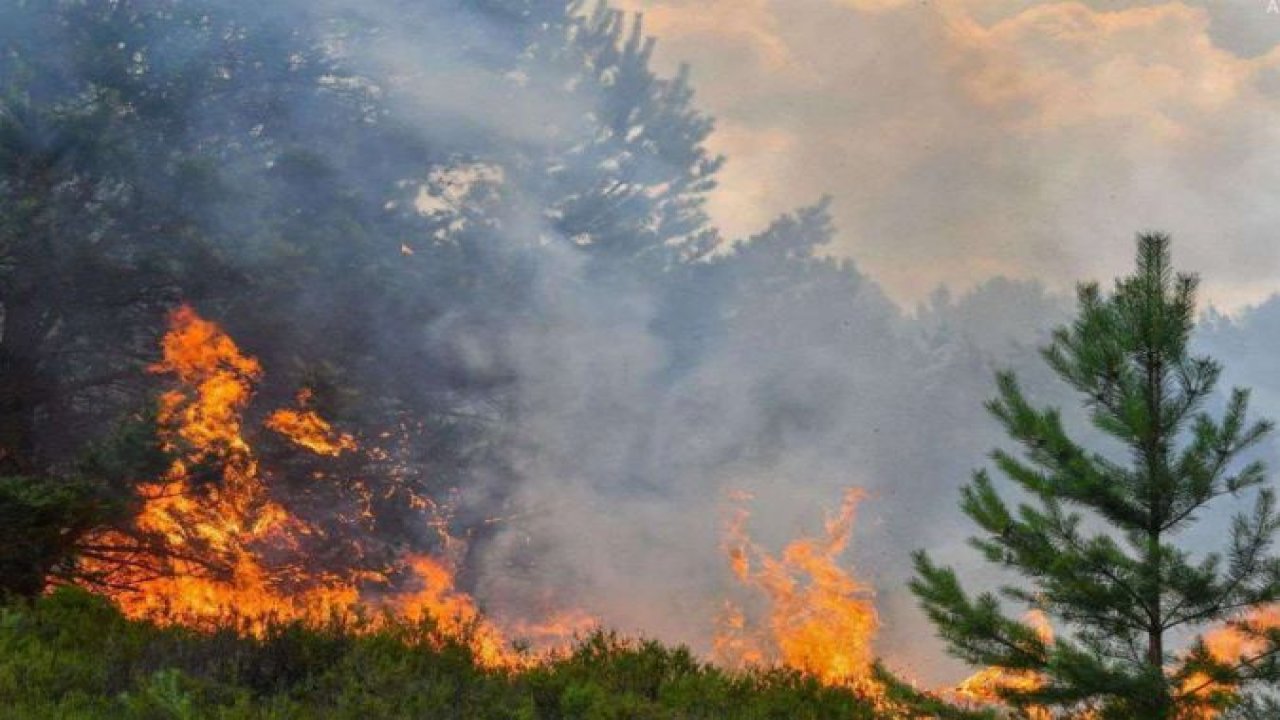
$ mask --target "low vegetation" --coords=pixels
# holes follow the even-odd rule
[[[376,632],[361,632],[349,622],[334,622],[321,628],[278,623],[256,637],[228,628],[206,632],[129,620],[103,599],[80,590],[60,590],[39,600],[10,603],[0,608],[0,705],[8,718],[179,720],[464,718],[591,719],[630,718],[876,718],[870,703],[850,690],[828,687],[792,671],[774,670],[731,673],[700,662],[687,650],[600,632],[582,638],[571,652],[526,671],[512,672],[480,669],[464,644],[441,642],[428,624],[394,624]]]

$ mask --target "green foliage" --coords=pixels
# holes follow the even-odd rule
[[[697,661],[686,648],[669,649],[656,642],[624,640],[611,633],[598,632],[584,639],[571,654],[548,666],[532,670],[522,678],[532,695],[535,717],[592,720],[619,718],[819,718],[834,717],[853,718],[874,717],[864,700],[845,690],[825,687],[815,680],[789,670],[765,670],[742,673],[728,672]]]
[[[1057,330],[1043,355],[1050,367],[1079,394],[1092,426],[1124,451],[1110,454],[1089,450],[1071,438],[1058,410],[1034,408],[1011,373],[997,376],[998,395],[987,407],[1023,452],[994,451],[993,465],[1031,501],[1010,507],[987,472],[979,471],[963,492],[961,508],[984,532],[971,543],[991,562],[1020,574],[1028,584],[1001,588],[1003,598],[1044,610],[1058,622],[1059,638],[1047,642],[1029,624],[1008,617],[996,594],[967,595],[955,573],[919,553],[912,588],[953,654],[972,663],[1040,673],[1044,686],[1005,693],[1012,706],[1054,706],[1067,716],[1092,710],[1104,718],[1171,718],[1231,704],[1239,689],[1280,678],[1280,633],[1245,622],[1236,627],[1255,642],[1239,658],[1215,658],[1199,641],[1181,653],[1166,645],[1171,632],[1183,633],[1211,623],[1238,621],[1249,610],[1280,599],[1280,562],[1270,552],[1280,521],[1272,491],[1263,487],[1264,467],[1244,455],[1272,430],[1271,423],[1247,421],[1248,391],[1233,389],[1219,418],[1206,411],[1222,369],[1213,359],[1192,355],[1188,345],[1194,323],[1196,277],[1172,273],[1167,236],[1140,236],[1136,271],[1106,296],[1093,283],[1080,287],[1078,316],[1072,325]],[[1195,554],[1173,540],[1215,499],[1256,489],[1252,511],[1236,516],[1224,551]]]
[[[47,476],[0,476],[0,593],[31,597],[41,592],[50,581],[94,581],[82,573],[75,559],[86,554],[101,560],[111,560],[115,549],[103,546],[86,547],[85,541],[91,532],[108,528],[128,528],[129,502],[137,478],[158,477],[170,460],[156,437],[152,415],[146,414],[118,424],[111,435],[89,446],[73,467],[60,474]],[[163,539],[136,537],[129,543],[133,550],[148,542],[158,555],[164,555]],[[126,550],[118,559],[133,554]]]
[[[71,556],[81,535],[104,521],[105,514],[98,489],[93,483],[79,480],[54,480],[21,476],[0,477],[0,592],[32,597],[43,589],[47,577],[58,564]]]
[[[731,674],[697,661],[688,651],[596,632],[554,662],[517,674],[478,669],[466,647],[430,642],[430,628],[408,623],[365,634],[342,622],[310,629],[288,624],[270,628],[262,637],[246,637],[230,630],[208,633],[126,620],[102,598],[79,590],[61,590],[34,602],[0,606],[0,703],[12,717],[159,720],[349,718],[521,718],[527,720],[597,720],[631,718],[697,718],[800,719],[876,717],[868,703],[851,691],[825,687],[811,678],[781,670]]]

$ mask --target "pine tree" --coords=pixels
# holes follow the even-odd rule
[[[962,491],[962,509],[982,530],[971,542],[990,561],[1023,577],[1025,584],[975,596],[965,592],[955,572],[918,552],[912,589],[952,654],[974,664],[1037,674],[1039,687],[1004,691],[1010,706],[1067,717],[1164,719],[1212,716],[1248,689],[1280,678],[1280,632],[1250,615],[1280,597],[1280,561],[1270,552],[1280,521],[1262,462],[1241,457],[1271,432],[1272,423],[1247,421],[1248,390],[1232,390],[1219,417],[1208,412],[1222,368],[1216,361],[1191,353],[1197,277],[1172,271],[1167,236],[1145,235],[1138,237],[1137,269],[1106,295],[1095,283],[1080,286],[1075,322],[1056,331],[1042,355],[1054,372],[1079,394],[1092,426],[1124,451],[1111,453],[1089,450],[1070,437],[1058,410],[1033,407],[1011,373],[997,375],[998,396],[986,405],[1022,452],[994,451],[993,464],[1026,498],[1012,508],[984,470]],[[1210,503],[1247,490],[1254,496],[1252,510],[1236,515],[1223,550],[1205,553],[1178,540]],[[999,597],[1045,611],[1054,621],[1059,638],[1046,641],[1032,627],[1007,615]],[[1198,630],[1228,622],[1241,641],[1230,656],[1210,652]]]

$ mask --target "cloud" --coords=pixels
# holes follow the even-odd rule
[[[901,301],[915,302],[941,282],[964,289],[994,275],[1041,278],[1058,289],[1081,277],[1110,277],[1128,266],[1132,232],[1154,228],[1174,232],[1184,263],[1205,273],[1210,297],[1233,308],[1262,298],[1275,289],[1280,257],[1270,237],[1280,218],[1270,190],[1280,185],[1280,140],[1273,120],[1280,109],[1280,51],[1262,46],[1264,35],[1280,42],[1280,17],[1207,3],[1133,3],[828,0],[691,3],[684,0],[627,0],[659,38],[659,61],[691,61],[701,104],[718,117],[720,131],[712,143],[730,158],[711,211],[730,234],[748,234],[780,212],[830,192],[841,231],[836,251],[853,257]]]

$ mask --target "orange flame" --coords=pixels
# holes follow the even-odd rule
[[[1202,639],[1211,656],[1220,663],[1237,664],[1260,655],[1268,649],[1266,640],[1256,635],[1257,631],[1273,630],[1280,627],[1280,605],[1271,605],[1251,610],[1241,621],[1256,632],[1248,633],[1239,627],[1240,623],[1225,624],[1206,633]],[[1198,695],[1204,697],[1216,692],[1234,692],[1202,674],[1197,673],[1192,675],[1183,682],[1181,690],[1185,696]],[[1208,720],[1220,716],[1218,712],[1209,708],[1196,708],[1189,716],[1194,720]]]
[[[255,359],[242,355],[233,341],[215,325],[199,317],[187,306],[172,313],[170,332],[164,337],[162,361],[151,367],[152,372],[175,375],[179,387],[160,395],[158,420],[164,445],[178,456],[163,480],[139,487],[144,504],[133,524],[141,534],[164,537],[173,558],[149,558],[144,567],[167,565],[156,578],[134,572],[138,564],[127,565],[112,578],[123,590],[112,594],[126,612],[134,616],[168,614],[190,620],[207,620],[233,610],[240,617],[293,619],[350,603],[357,598],[353,586],[321,581],[299,593],[282,587],[289,578],[288,568],[273,571],[259,562],[258,549],[263,546],[296,547],[296,539],[313,531],[271,498],[259,475],[257,460],[242,433],[242,414],[263,371]],[[116,532],[100,540],[106,545],[123,540]]]
[[[768,607],[764,627],[754,627],[745,611],[728,602],[720,618],[714,649],[718,660],[731,666],[779,663],[814,676],[825,683],[871,690],[872,642],[879,623],[872,601],[872,590],[839,566],[838,560],[847,547],[852,532],[856,507],[863,494],[856,490],[846,491],[839,512],[828,519],[821,537],[795,539],[775,558],[752,541],[744,528],[750,514],[740,506],[729,521],[724,545],[733,573],[741,583],[764,594]]]
[[[345,433],[336,433],[329,423],[308,407],[312,396],[311,390],[305,388],[297,394],[299,409],[278,409],[266,419],[266,426],[291,440],[295,444],[319,455],[337,456],[346,451],[354,451],[357,447],[354,437]]]
[[[421,589],[416,592],[392,598],[388,604],[398,614],[411,621],[419,621],[429,618],[437,622],[442,633],[447,637],[466,639],[479,664],[484,667],[517,667],[533,661],[515,652],[503,631],[483,617],[471,596],[455,589],[454,569],[435,558],[425,555],[415,555],[408,558],[408,566],[421,584]]]
[[[158,420],[161,440],[177,458],[162,479],[139,487],[143,503],[130,532],[110,531],[91,539],[91,546],[129,548],[116,556],[101,554],[85,557],[86,570],[99,574],[108,593],[127,615],[200,626],[234,618],[259,631],[267,621],[320,621],[368,606],[409,622],[431,617],[444,637],[468,643],[482,667],[507,668],[528,664],[531,657],[513,650],[504,631],[481,615],[472,597],[456,588],[452,563],[425,555],[409,555],[390,568],[375,570],[317,570],[306,565],[302,544],[306,538],[323,536],[322,530],[297,517],[271,496],[251,446],[243,434],[243,414],[263,373],[258,361],[243,354],[226,333],[185,306],[173,312],[162,346],[162,360],[150,370],[175,377],[176,387],[160,396]],[[298,398],[300,409],[272,412],[265,425],[316,455],[333,456],[358,449],[353,436],[338,432],[309,407],[310,395],[304,391]],[[151,536],[165,539],[163,557],[136,539]],[[399,585],[391,580],[408,575],[413,581]]]
[[[1044,679],[1038,673],[1013,671],[992,667],[974,674],[961,683],[954,692],[955,697],[962,702],[980,705],[998,705],[1002,703],[1000,689],[1033,690],[1043,687]],[[1205,634],[1204,642],[1212,657],[1222,663],[1235,663],[1262,653],[1266,648],[1266,640],[1242,631],[1235,623],[1217,628]],[[1257,630],[1280,628],[1280,606],[1270,606],[1251,611],[1243,621]],[[1230,690],[1197,673],[1182,682],[1181,692],[1185,696],[1196,694],[1207,696],[1215,691]],[[1050,644],[1053,640],[1053,630],[1044,614],[1038,611],[1030,611],[1023,620],[1033,626],[1043,641]],[[1178,716],[1191,720],[1213,720],[1221,715],[1220,711],[1205,707],[1191,707]],[[1033,720],[1047,720],[1053,716],[1047,708],[1032,707],[1027,709],[1027,717]],[[1092,718],[1094,714],[1088,714],[1083,717]]]

